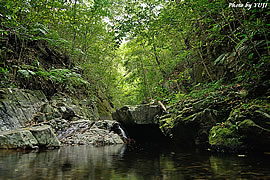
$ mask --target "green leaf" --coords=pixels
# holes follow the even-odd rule
[[[225,59],[231,54],[229,53],[225,53],[221,54],[214,62],[214,65],[219,65],[224,64]]]
[[[28,78],[30,77],[30,74],[28,70],[18,70],[18,73],[22,75],[23,77]]]
[[[252,58],[254,54],[255,53],[251,53],[250,55],[249,53],[248,59],[252,59]]]

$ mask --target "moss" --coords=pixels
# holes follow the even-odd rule
[[[174,123],[174,122],[173,118],[169,117],[170,118],[162,119],[160,123],[161,124],[160,128],[166,128],[164,129],[171,128],[172,128]]]
[[[232,111],[227,121],[229,121],[233,124],[239,124],[245,120],[248,119],[252,120],[255,124],[267,129],[270,129],[270,104],[265,101],[261,100],[254,100],[250,102],[243,104],[238,108]]]
[[[239,124],[239,127],[244,127],[247,128],[245,127],[257,126],[252,120],[248,119],[245,120]]]
[[[249,119],[247,119],[245,120],[239,124],[239,129],[241,132],[242,133],[246,134],[246,136],[250,136],[252,133],[253,137],[255,134],[260,135],[263,131],[270,132],[270,129],[267,129],[262,127],[258,125],[253,121]]]
[[[160,128],[161,130],[165,135],[169,137],[170,135],[172,138],[171,130],[174,126],[174,119],[171,117],[167,117],[169,118],[162,119],[160,122]]]
[[[181,120],[184,121],[189,121],[192,120],[190,121],[195,120],[193,119],[197,116],[197,112],[196,114],[193,114]]]
[[[241,146],[242,144],[240,137],[234,129],[228,128],[221,126],[215,126],[210,130],[209,139],[209,144],[212,146],[219,146],[222,148],[235,149]]]
[[[261,110],[265,112],[270,113],[270,105],[267,101],[263,100],[260,100],[256,99],[248,103],[244,104],[241,105],[240,109],[243,111],[252,111],[260,109]]]
[[[101,119],[103,119],[112,120],[112,116],[110,110],[109,103],[103,100],[103,101],[99,99],[101,98],[97,98],[97,106],[100,120]]]

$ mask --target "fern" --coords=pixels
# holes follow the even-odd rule
[[[237,52],[240,51],[241,48],[243,48],[243,44],[247,41],[248,41],[248,37],[247,36],[241,40],[235,47],[235,51]]]
[[[214,65],[223,65],[224,64],[226,59],[228,58],[226,57],[229,57],[231,53],[225,53],[221,54],[214,62]]]

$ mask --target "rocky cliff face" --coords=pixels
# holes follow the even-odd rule
[[[24,90],[13,88],[8,88],[6,89],[0,89],[0,129],[1,131],[14,129],[24,127],[27,123],[29,120],[33,119],[33,116],[38,113],[42,105],[48,103],[48,101],[44,94],[40,91],[32,91]]]
[[[88,99],[77,99],[60,93],[56,94],[49,99],[40,91],[35,91],[13,88],[4,88],[0,90],[0,148],[31,148],[44,147],[48,148],[53,147],[59,147],[61,143],[69,145],[83,144],[94,145],[119,144],[124,142],[118,134],[111,130],[112,126],[118,122],[112,121],[98,121],[99,115],[98,111],[99,111],[94,102]]]

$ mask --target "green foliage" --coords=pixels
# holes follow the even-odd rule
[[[8,82],[8,75],[9,73],[7,68],[0,67],[0,87],[4,87],[7,86]]]
[[[71,88],[89,86],[88,81],[93,89],[103,89],[118,107],[124,104],[136,104],[153,99],[161,100],[171,105],[179,103],[187,99],[205,97],[209,102],[218,97],[211,92],[223,91],[223,83],[230,83],[234,81],[241,83],[252,83],[263,80],[269,68],[269,25],[268,21],[269,15],[264,8],[253,8],[249,10],[243,10],[243,8],[230,8],[227,1],[193,1],[189,0],[181,1],[155,1],[139,0],[125,1],[121,0],[113,1],[88,1],[76,0],[72,1],[58,0],[14,0],[0,2],[0,43],[1,47],[0,56],[4,66],[8,71],[1,69],[1,82],[10,82],[16,71],[28,86],[39,86],[44,87],[49,82],[60,90]],[[65,57],[55,60],[56,52],[50,49],[56,49]],[[81,68],[81,73],[77,73],[69,69],[77,66]],[[15,65],[19,67],[22,64],[30,65],[34,67],[25,66],[18,70],[10,66]],[[33,65],[33,62],[42,62],[43,68],[37,64]],[[49,44],[44,47],[39,46],[45,42]],[[34,54],[33,49],[42,52]],[[40,85],[41,78],[46,84]],[[57,68],[53,69],[53,64],[58,64]],[[10,70],[12,75],[6,75]]]
[[[7,68],[0,67],[0,71],[1,77],[4,77],[2,78],[6,80],[8,77],[8,73],[9,73]]]
[[[219,145],[223,147],[228,148],[234,149],[239,148],[242,144],[243,143],[239,137],[236,130],[228,128],[221,126],[214,126],[211,130],[209,136],[209,144],[213,146],[217,146]]]
[[[200,83],[195,86],[194,90],[191,91],[188,96],[192,97],[193,98],[199,98],[204,97],[212,94],[210,93],[213,92],[224,89],[224,86],[222,85],[222,81],[217,81],[215,82],[214,82],[202,85],[201,83],[200,85]]]
[[[23,69],[18,70],[18,77],[23,85],[27,87],[29,87],[28,86],[35,89],[41,88],[42,90],[52,87],[59,90],[74,93],[77,87],[78,88],[82,88],[86,90],[88,89],[90,85],[89,82],[84,80],[81,76],[81,75],[68,69],[52,69],[48,71],[47,71],[41,67],[38,67],[30,65],[25,65],[21,68]],[[45,88],[44,86],[49,86]],[[42,86],[40,87],[37,86]]]
[[[16,87],[16,86],[15,82],[12,81],[11,76],[10,69],[2,67],[0,67],[0,88],[9,87]]]

